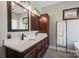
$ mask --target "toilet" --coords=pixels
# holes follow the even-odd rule
[[[74,44],[75,48],[75,56],[79,57],[79,42],[75,42]]]

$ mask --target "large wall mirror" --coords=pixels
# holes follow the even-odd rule
[[[8,1],[7,3],[8,15],[8,32],[17,31],[28,31],[29,29],[29,11],[21,5],[15,2]]]

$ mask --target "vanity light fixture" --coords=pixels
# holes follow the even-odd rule
[[[32,13],[32,9],[31,6],[28,6],[30,12],[31,11]]]
[[[38,14],[38,10],[35,8],[33,11],[31,4],[30,0],[29,2],[28,0],[29,6],[29,11],[30,11],[35,14],[39,16]],[[36,11],[37,11],[37,12],[36,13]]]
[[[12,5],[15,5],[14,1],[13,3],[12,1]]]
[[[40,10],[39,12],[39,17],[40,15]]]
[[[30,11],[31,10],[31,6],[29,6]]]
[[[30,1],[28,1],[29,5],[28,7],[30,12],[31,11],[32,13],[32,9]]]
[[[24,9],[24,12],[26,12],[26,9]]]
[[[36,14],[36,11],[34,9],[33,13]]]
[[[22,3],[26,3],[26,1],[19,1]]]
[[[17,0],[15,1],[18,3],[21,1]]]

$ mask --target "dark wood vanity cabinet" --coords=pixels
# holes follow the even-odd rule
[[[38,21],[39,17],[40,16],[35,15],[34,16],[32,15],[31,15],[31,30],[39,30],[39,19]]]
[[[34,48],[23,56],[25,58],[32,58],[36,57],[37,49],[35,46]]]
[[[49,23],[48,25],[49,21],[49,17],[48,14],[42,14],[41,16],[40,14],[39,21],[39,32],[43,33],[47,33],[48,35],[48,31]]]
[[[48,43],[48,37],[44,39],[34,45],[22,52],[21,53],[6,47],[6,57],[9,58],[42,58],[45,53],[47,49],[49,44]]]
[[[47,14],[41,14],[40,16],[34,15],[33,17],[31,14],[31,30],[39,30],[40,33],[47,33],[48,34],[49,22],[49,15]]]

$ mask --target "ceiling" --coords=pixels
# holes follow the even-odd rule
[[[39,11],[39,9],[50,5],[55,4],[62,2],[63,1],[30,1],[31,5],[32,6],[38,9]],[[18,14],[20,14],[26,12],[25,10],[24,12],[24,9],[16,4],[13,4],[12,2],[12,12],[14,12]]]
[[[64,1],[30,1],[33,6],[41,8],[54,4],[56,4]]]

